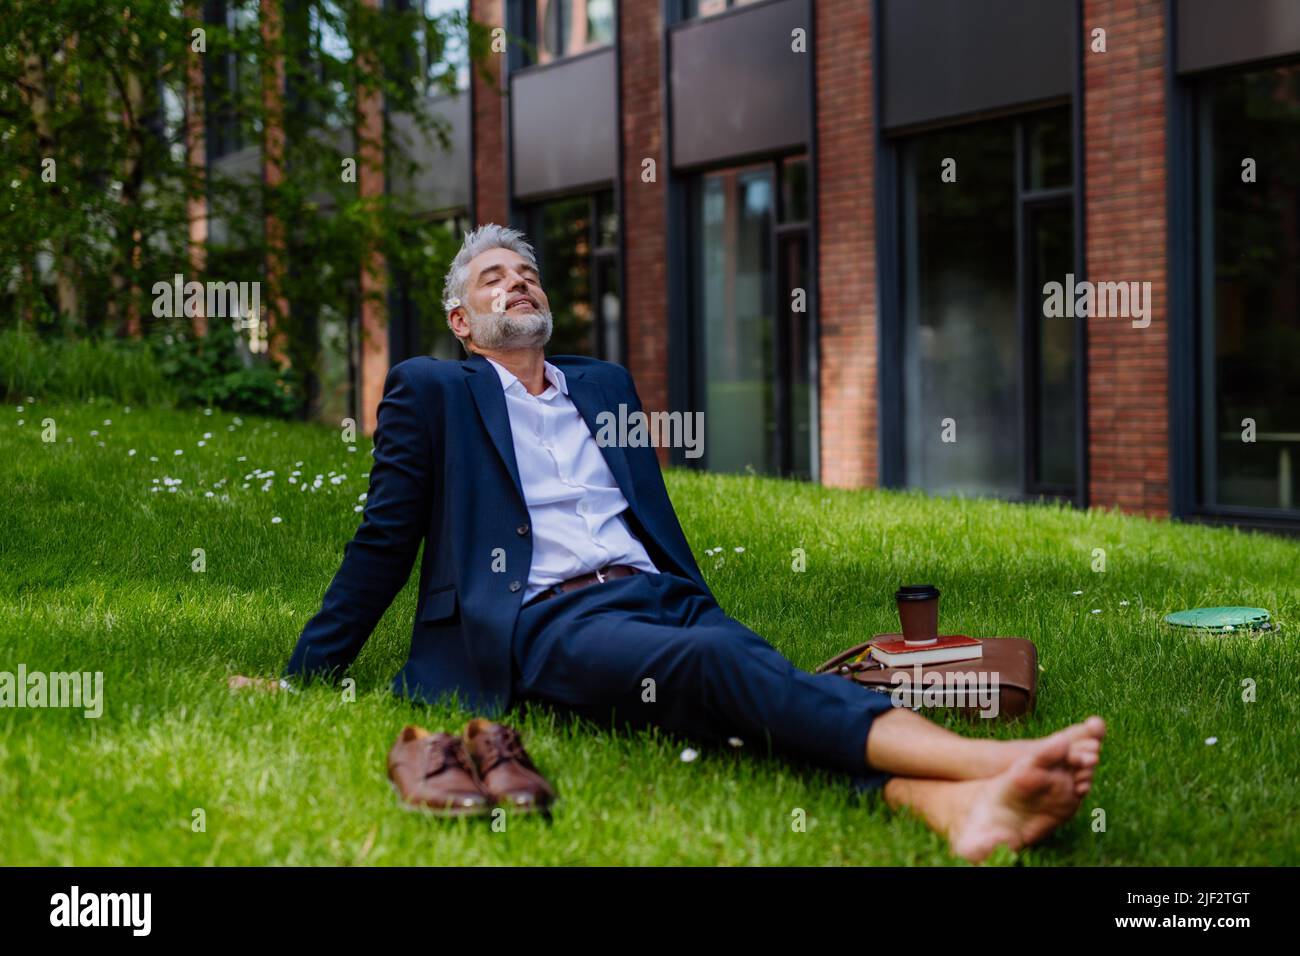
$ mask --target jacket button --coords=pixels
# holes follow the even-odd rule
[[[529,524],[523,524],[517,528],[517,534],[520,536],[526,536],[529,532]]]
[[[509,587],[510,592],[517,592],[522,588],[521,582],[515,581],[510,582]]]

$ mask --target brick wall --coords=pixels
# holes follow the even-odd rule
[[[1166,188],[1165,3],[1161,0],[1084,0],[1085,166],[1085,218],[1088,279],[1094,281],[1151,282],[1151,325],[1139,330],[1128,319],[1094,317],[1087,322],[1088,361],[1089,487],[1091,505],[1154,514],[1168,514],[1168,324],[1166,284]],[[1091,53],[1091,34],[1098,27],[1106,30],[1107,53]]]
[[[628,364],[646,411],[668,408],[668,335],[666,203],[665,178],[670,162],[665,150],[665,119],[662,98],[661,40],[663,33],[660,3],[636,1],[619,4],[620,28],[619,42],[623,151],[622,186],[624,191],[623,232],[626,285],[622,292],[622,305],[626,319]],[[656,182],[642,182],[642,162],[652,157],[656,165]],[[666,459],[666,449],[659,449],[661,461]]]
[[[474,64],[471,70],[473,105],[473,187],[474,215],[478,224],[489,222],[508,224],[508,199],[504,132],[506,101],[501,83],[506,53],[493,53],[484,64],[491,73],[491,80],[481,77],[479,64]],[[475,21],[492,26],[504,26],[504,0],[471,0],[470,14]]]
[[[873,94],[870,5],[860,0],[825,0],[816,4],[815,71],[817,94],[817,130],[819,319],[821,332],[819,383],[822,483],[836,486],[875,486],[878,482],[877,387],[877,301],[874,190]]]

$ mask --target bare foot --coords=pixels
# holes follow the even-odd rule
[[[1101,717],[1094,715],[1081,722],[1070,725],[1048,736],[1041,738],[992,742],[998,745],[990,754],[986,776],[991,777],[1003,772],[1024,756],[1035,754],[1045,747],[1053,747],[1060,740],[1070,741],[1069,757],[1072,764],[1081,764],[1089,760],[1095,766],[1106,727]]]
[[[954,854],[972,862],[983,861],[999,844],[1017,850],[1040,841],[1074,814],[1091,784],[1091,774],[1096,762],[1084,755],[1093,745],[1083,748],[1079,761],[1071,754],[1078,739],[1062,731],[1034,743],[1040,746],[1020,757],[1005,771],[995,777],[961,784],[970,788],[965,815],[949,826],[948,833]],[[1099,745],[1099,739],[1088,733],[1087,737]]]

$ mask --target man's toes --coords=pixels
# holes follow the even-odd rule
[[[1088,778],[1086,779],[1076,779],[1075,786],[1075,794],[1080,797],[1084,796],[1091,791],[1092,779]]]
[[[1070,763],[1077,769],[1091,768],[1097,766],[1100,760],[1099,748],[1095,747],[1089,748],[1081,746],[1071,748],[1070,757]]]
[[[1105,736],[1106,730],[1106,725],[1104,720],[1098,715],[1091,715],[1083,724],[1087,731],[1088,735],[1100,741]]]

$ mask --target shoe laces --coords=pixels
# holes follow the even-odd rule
[[[476,740],[476,748],[479,758],[480,773],[486,773],[500,763],[510,759],[516,760],[524,766],[532,768],[531,762],[523,748],[517,732],[510,728],[500,727],[480,735]]]
[[[462,743],[454,738],[450,739],[444,737],[432,736],[427,739],[425,750],[426,760],[424,773],[426,778],[434,776],[450,765],[459,767],[472,775],[471,763]]]

